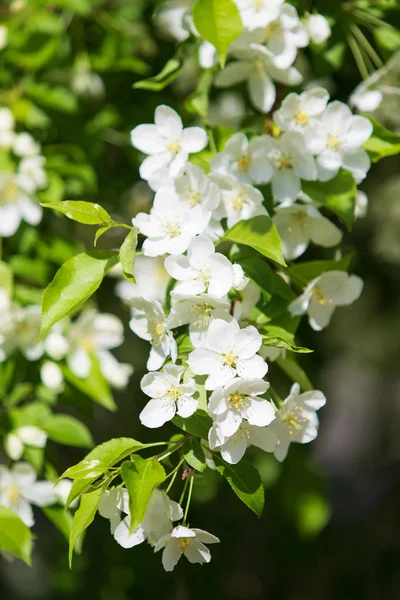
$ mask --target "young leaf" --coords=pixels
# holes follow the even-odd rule
[[[232,465],[223,461],[221,457],[215,452],[212,457],[219,473],[226,479],[233,490],[238,497],[243,502],[260,518],[264,507],[264,490],[259,473],[252,463],[246,460],[241,460],[239,464]]]
[[[350,232],[354,223],[357,187],[354,178],[351,173],[341,170],[336,177],[329,181],[325,182],[316,181],[312,182],[304,181],[302,189],[313,200],[335,213],[343,222]]]
[[[129,493],[129,506],[131,518],[130,531],[133,532],[142,521],[153,490],[165,480],[166,475],[163,467],[156,459],[144,459],[136,454],[131,462],[126,461],[122,466],[121,471],[121,476]]]
[[[271,268],[265,260],[258,256],[250,257],[250,256],[238,260],[244,271],[244,272],[263,293],[265,301],[269,301],[272,297],[272,292],[274,288],[274,273]]]
[[[172,421],[174,425],[175,425],[184,431],[191,434],[204,439],[208,439],[208,432],[212,424],[212,419],[203,410],[198,410],[195,414],[188,418],[183,418],[178,415],[175,416]]]
[[[78,254],[63,264],[56,274],[54,279],[46,289],[44,293],[42,308],[42,323],[40,336],[41,340],[54,324],[80,306],[97,290],[106,274],[118,261],[118,253],[114,251],[94,251]]]
[[[131,454],[146,447],[146,445],[131,438],[114,438],[96,447],[81,461],[68,469],[61,475],[60,479],[66,478],[77,479],[95,479],[105,472],[109,468],[122,460]]]
[[[172,58],[167,62],[162,71],[153,77],[133,83],[133,89],[143,89],[157,92],[162,90],[176,79],[182,70],[184,64],[176,58]]]
[[[78,539],[93,521],[95,516],[100,499],[103,493],[103,489],[101,487],[91,492],[84,494],[82,497],[80,505],[74,516],[71,528],[69,543],[69,564],[71,568],[73,552]]]
[[[31,565],[32,539],[31,530],[25,525],[17,514],[9,508],[0,505],[0,550],[7,551],[22,559],[26,564]]]
[[[103,225],[108,223],[111,221],[111,217],[105,209],[98,204],[84,201],[64,201],[57,203],[41,203],[41,206],[60,212],[65,215],[70,219],[88,225]]]
[[[89,430],[85,425],[75,418],[69,415],[52,415],[44,424],[43,429],[51,440],[63,444],[80,447],[92,447],[94,443],[93,438]]]
[[[123,272],[124,277],[129,281],[135,283],[134,271],[135,259],[137,243],[138,229],[134,227],[128,234],[123,243],[120,249],[119,257],[121,264]]]
[[[243,26],[239,11],[234,0],[198,0],[193,8],[193,17],[195,26],[203,39],[208,41],[216,47],[220,61],[221,67],[224,67],[228,50],[231,43],[241,35]]]
[[[313,352],[313,350],[303,347],[295,345],[295,334],[301,319],[300,317],[292,317],[287,313],[279,318],[272,320],[265,324],[262,333],[263,345],[286,349],[287,350],[298,353],[308,353]]]
[[[198,438],[192,437],[191,439],[186,441],[183,447],[183,452],[186,462],[192,467],[196,470],[202,473],[206,470],[207,466],[205,461],[205,457],[203,449],[200,442]]]
[[[400,134],[392,132],[386,128],[374,119],[370,117],[366,117],[373,123],[373,131],[372,135],[364,145],[364,149],[368,152],[373,163],[377,162],[385,157],[395,155],[400,153]]]
[[[262,215],[254,217],[248,220],[243,220],[239,222],[226,232],[221,241],[230,241],[252,247],[261,254],[283,266],[286,266],[282,251],[281,241],[277,230],[270,217]]]

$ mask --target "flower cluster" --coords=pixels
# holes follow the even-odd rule
[[[2,167],[0,175],[0,237],[11,237],[17,230],[22,220],[32,225],[36,225],[42,220],[42,209],[37,200],[36,193],[47,186],[47,177],[44,169],[45,159],[41,154],[41,147],[28,132],[15,132],[15,122],[12,112],[7,108],[0,108],[0,152],[5,154],[6,158],[5,162],[6,168]]]

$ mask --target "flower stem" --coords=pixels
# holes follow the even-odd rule
[[[189,486],[189,490],[186,504],[183,522],[185,525],[187,521],[187,517],[191,500],[194,482],[194,476],[193,471],[189,477],[190,481]]]

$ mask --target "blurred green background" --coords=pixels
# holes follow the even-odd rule
[[[251,451],[266,488],[266,507],[259,521],[237,499],[219,475],[210,471],[196,478],[191,523],[215,533],[221,540],[208,566],[191,565],[182,560],[172,575],[163,572],[160,559],[147,544],[125,551],[111,538],[108,521],[96,518],[85,539],[83,554],[75,558],[72,572],[68,567],[66,542],[38,510],[35,531],[38,536],[31,570],[20,561],[0,563],[0,598],[6,600],[128,600],[133,598],[196,600],[200,598],[306,600],[397,600],[400,594],[400,226],[400,161],[394,157],[374,166],[363,189],[369,196],[368,217],[358,220],[352,233],[345,236],[343,250],[356,252],[352,268],[366,280],[363,296],[353,307],[336,311],[331,327],[318,335],[303,323],[298,338],[316,351],[301,360],[315,387],[323,390],[329,402],[321,412],[320,438],[308,447],[294,446],[282,466],[269,456]],[[98,201],[117,218],[127,221],[152,200],[145,186],[137,184],[139,157],[129,144],[129,131],[139,123],[151,121],[154,108],[163,102],[179,109],[187,120],[194,119],[183,110],[184,98],[195,88],[200,70],[193,59],[177,80],[159,93],[131,89],[134,81],[158,73],[175,52],[174,45],[154,29],[152,16],[156,3],[147,0],[103,1],[84,0],[47,2],[34,0],[15,10],[16,2],[1,3],[0,15],[10,28],[10,45],[0,53],[0,98],[17,104],[24,123],[43,144],[45,155],[63,180],[65,197]],[[122,315],[126,324],[127,343],[117,354],[121,360],[135,364],[135,373],[127,391],[116,395],[119,411],[113,415],[79,397],[64,398],[79,406],[98,443],[112,437],[129,436],[145,441],[156,438],[139,426],[138,415],[144,403],[138,384],[145,371],[148,345],[134,337],[127,327],[129,314],[112,292],[116,281],[109,277],[98,294],[99,309]],[[332,60],[332,48],[342,40],[347,18],[343,2],[313,2],[313,6],[337,21],[329,47],[305,59],[314,77],[326,80],[334,97],[345,102],[360,80],[354,59],[346,46],[338,59]],[[55,234],[78,246],[92,247],[92,230],[49,214],[36,232],[24,226],[13,239],[5,240],[5,254],[18,253],[23,245],[33,260],[43,260],[43,244],[49,250]],[[398,94],[387,94],[377,116],[389,128],[400,129]],[[50,446],[50,454],[60,471],[82,457],[82,451]],[[71,92],[77,72],[94,74],[100,79],[83,93]],[[53,104],[33,84],[59,86],[70,92]],[[381,36],[374,36],[384,63],[400,43]],[[399,4],[391,1],[381,16],[398,27],[400,18]],[[103,236],[100,247],[114,247],[123,240],[113,234]],[[389,85],[398,89],[399,68],[387,74]],[[253,127],[253,117],[247,104],[243,120]],[[184,54],[191,55],[195,42],[188,41]],[[310,250],[305,260],[321,255]],[[58,267],[47,267],[49,278]],[[288,382],[281,380],[282,390],[287,390]]]

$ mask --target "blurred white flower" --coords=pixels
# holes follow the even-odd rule
[[[321,44],[327,40],[331,35],[331,28],[328,21],[323,15],[319,14],[311,14],[306,18],[305,25],[309,36],[311,40],[314,44]]]

